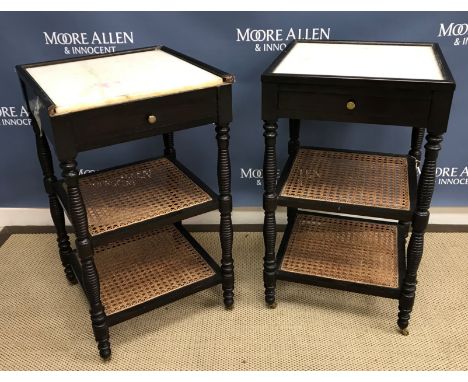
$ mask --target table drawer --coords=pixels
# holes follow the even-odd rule
[[[280,90],[278,96],[278,109],[281,117],[357,122],[416,126],[425,126],[429,114],[431,99],[429,91],[426,95],[416,95],[404,91],[396,92],[367,94],[363,89],[359,91],[319,92],[284,90]]]
[[[183,93],[111,106],[78,113],[70,119],[69,123],[72,127],[75,147],[77,151],[81,151],[168,132],[217,121],[217,88],[210,88],[201,90]]]

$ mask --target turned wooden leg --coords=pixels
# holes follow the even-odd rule
[[[416,159],[417,166],[419,167],[420,162],[422,153],[421,149],[424,136],[425,129],[423,128],[413,127],[412,131],[411,140],[411,146],[410,150],[408,154]],[[408,236],[411,224],[410,222],[399,222],[404,225],[405,235],[405,240]]]
[[[231,169],[229,151],[229,130],[230,132],[229,124],[216,125],[216,137],[218,145],[218,152],[217,171],[219,190],[220,233],[220,238],[222,250],[221,268],[222,272],[222,281],[224,304],[227,309],[232,309],[234,301],[234,273],[232,253],[233,235],[233,231],[231,217],[232,206],[231,185]]]
[[[289,132],[288,153],[289,157],[295,156],[300,146],[299,136],[300,130],[300,119],[289,119]],[[287,207],[287,217],[288,225],[292,220],[297,212],[297,208]]]
[[[399,221],[399,223],[402,227],[403,231],[404,229],[404,234],[405,242],[406,244],[406,239],[407,239],[409,235],[409,231],[411,226],[411,222],[405,221]]]
[[[46,137],[41,133],[39,129],[35,129],[37,155],[42,169],[44,185],[49,199],[50,212],[56,229],[59,254],[67,280],[72,284],[76,284],[77,281],[70,264],[70,258],[73,253],[70,244],[68,235],[65,226],[64,211],[54,190],[54,184],[57,180],[54,174],[53,164],[50,149]]]
[[[111,354],[107,321],[103,306],[100,299],[100,287],[98,274],[95,266],[93,257],[94,253],[93,247],[89,237],[86,211],[78,184],[78,173],[75,160],[61,162],[62,173],[67,186],[68,200],[71,217],[75,230],[77,251],[79,255],[82,269],[82,277],[83,287],[90,305],[90,313],[94,335],[97,342],[100,355],[103,359],[108,359]]]
[[[272,308],[276,307],[275,297],[276,277],[276,258],[275,254],[276,226],[275,212],[277,203],[276,186],[277,165],[276,162],[276,147],[277,125],[276,121],[264,121],[264,126],[265,148],[263,170],[264,185],[263,206],[265,213],[263,231],[265,249],[264,262],[264,269],[263,273],[265,292],[265,300],[268,306]]]
[[[171,133],[167,133],[163,134],[164,147],[164,155],[172,159],[175,159],[176,155],[176,153],[174,145],[174,132],[169,132]]]
[[[49,146],[46,138],[37,122],[35,116],[31,121],[35,136],[37,154],[43,174],[43,183],[49,199],[49,204],[51,216],[56,229],[60,260],[63,266],[66,278],[72,284],[78,283],[71,267],[70,258],[73,254],[70,244],[68,235],[66,230],[64,212],[54,188],[54,184],[58,181],[55,176],[52,158]],[[20,82],[25,99],[27,99],[27,94],[23,82]],[[28,113],[32,116],[34,115],[27,102]]]
[[[70,264],[70,258],[73,254],[70,244],[69,237],[66,230],[65,225],[64,212],[62,207],[57,196],[55,195],[49,195],[49,201],[52,218],[57,232],[57,241],[59,249],[59,253],[61,260],[67,280],[72,284],[76,284],[77,280]]]
[[[414,303],[416,289],[418,268],[423,254],[424,240],[424,234],[428,224],[429,218],[429,209],[435,185],[436,165],[438,154],[441,148],[440,144],[443,139],[442,135],[436,135],[429,133],[426,138],[427,142],[425,146],[425,158],[418,185],[417,199],[417,203],[412,222],[412,232],[408,247],[407,260],[407,268],[404,282],[399,301],[398,325],[402,333],[406,335],[408,334],[407,328]]]
[[[409,155],[414,157],[419,165],[419,164],[421,160],[422,151],[421,151],[423,139],[424,139],[424,135],[425,129],[423,128],[413,127],[412,131],[411,142],[411,148],[409,152]]]

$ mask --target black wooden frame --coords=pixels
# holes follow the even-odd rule
[[[262,118],[264,122],[265,151],[264,162],[264,190],[263,205],[265,210],[264,231],[265,252],[264,267],[265,300],[269,307],[276,307],[275,292],[276,278],[395,298],[399,299],[398,325],[403,334],[408,334],[407,329],[415,298],[417,272],[423,253],[424,234],[429,220],[429,210],[435,182],[436,161],[443,137],[447,129],[453,95],[456,85],[446,61],[437,43],[414,43],[359,41],[323,41],[297,40],[291,42],[262,74]],[[285,198],[278,196],[299,147],[300,119],[338,121],[409,126],[413,128],[408,160],[409,169],[420,162],[423,136],[426,131],[425,157],[418,182],[413,173],[409,174],[411,214],[396,214],[393,210],[371,209],[361,206],[341,206],[339,211],[337,205]],[[310,208],[356,215],[398,219],[399,240],[407,236],[411,224],[412,232],[406,255],[406,273],[398,292],[378,290],[364,285],[358,287],[344,283],[278,271],[278,258],[275,253],[276,229],[275,211],[278,204],[287,205],[289,230],[285,234],[279,256],[284,251],[298,208]],[[324,44],[362,44],[427,46],[432,48],[443,78],[442,80],[358,77],[273,73],[276,67],[297,43]],[[276,149],[277,123],[279,118],[289,118],[290,124],[289,157],[278,185],[276,185]],[[350,110],[346,107],[346,102],[356,100],[356,107]]]
[[[155,46],[100,55],[87,56],[15,66],[36,136],[36,145],[43,172],[45,189],[49,196],[51,212],[57,232],[61,260],[68,280],[75,284],[77,275],[90,304],[90,314],[95,337],[101,357],[107,360],[111,355],[108,327],[154,308],[222,282],[224,306],[228,309],[232,308],[234,281],[232,253],[232,226],[231,215],[232,207],[229,147],[229,125],[232,120],[232,86],[234,76],[164,46]],[[163,135],[164,155],[208,194],[212,200],[201,205],[93,237],[89,234],[86,210],[79,187],[76,157],[80,152],[157,135]],[[149,98],[62,114],[56,114],[54,103],[28,72],[27,68],[155,50],[160,49],[222,78],[222,84],[202,89]],[[94,246],[157,226],[163,224],[174,224],[216,271],[215,276],[118,314],[107,316],[100,300],[99,276],[93,260]],[[174,131],[200,126],[214,123],[218,150],[217,170],[219,193],[213,192],[190,171],[175,159]],[[221,268],[217,266],[180,224],[180,220],[216,209],[220,211],[220,238],[222,250]],[[65,228],[63,209],[67,211],[76,234],[76,251],[72,251]],[[54,174],[48,139],[52,142],[62,169],[63,180],[58,181]],[[156,113],[160,116],[155,124],[148,123],[148,116]]]

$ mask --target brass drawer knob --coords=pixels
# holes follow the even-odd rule
[[[155,115],[149,115],[147,119],[147,120],[149,124],[153,124],[157,122],[157,119]]]
[[[356,108],[356,104],[353,100],[349,100],[346,104],[346,108],[349,110],[354,110]]]

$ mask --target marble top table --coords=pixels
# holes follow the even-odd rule
[[[37,154],[50,204],[51,215],[56,229],[60,258],[68,280],[73,283],[79,281],[88,299],[94,336],[102,359],[111,357],[108,327],[215,285],[222,283],[224,305],[229,310],[233,305],[232,228],[231,215],[232,205],[229,148],[229,126],[232,119],[232,75],[164,46],[155,46],[102,55],[71,58],[16,66],[35,136]],[[210,124],[212,136],[203,136],[199,141],[200,150],[206,150],[204,143],[216,137],[218,154],[216,163],[219,193],[215,193],[194,174],[176,159],[174,132]],[[127,163],[125,153],[113,159],[120,165],[86,174],[80,174],[77,159],[81,152],[162,135],[163,156]],[[222,269],[182,227],[182,221],[218,209],[221,217],[219,228],[222,253]],[[76,236],[76,250],[71,249],[65,226],[64,211],[66,211]],[[53,147],[59,162],[63,179],[56,179],[49,141]],[[96,154],[106,158],[109,151]]]
[[[232,118],[231,103],[231,86],[235,78],[230,74],[164,46],[155,46],[101,55],[69,58],[62,60],[35,63],[15,66],[22,83],[24,95],[39,131],[44,133],[53,145],[60,160],[76,156],[80,152],[106,146],[208,124],[229,122]]]
[[[321,41],[297,40],[290,43],[262,75],[263,102],[262,113],[264,120],[274,120],[285,117],[290,118],[423,127],[435,132],[445,131],[454,87],[454,81],[447,64],[438,45],[434,43],[410,43],[354,41]]]
[[[440,80],[444,80],[433,46],[387,44],[383,45],[378,44],[336,43],[299,43],[295,44],[272,73],[284,74],[326,75],[333,76],[391,78]]]
[[[103,106],[150,98],[216,86],[223,84],[223,78],[165,51],[156,48],[152,50],[88,59],[27,68],[26,70],[49,97],[55,106],[54,111],[55,116]]]
[[[262,115],[265,141],[263,170],[264,178],[264,273],[265,300],[270,308],[276,307],[276,280],[290,281],[397,299],[399,308],[397,324],[403,334],[408,335],[407,329],[414,302],[418,268],[423,252],[424,235],[429,219],[429,209],[434,188],[437,159],[447,127],[455,84],[449,68],[437,43],[378,42],[358,41],[315,41],[297,40],[291,42],[262,74]],[[346,129],[351,122],[373,124],[372,128],[358,132],[356,137],[366,143],[379,140],[379,125],[412,127],[408,155],[353,150],[349,145],[350,132]],[[340,145],[348,145],[347,149],[312,147],[301,141],[301,132],[307,125],[301,126],[302,120],[342,122]],[[279,119],[289,118],[288,159],[277,181],[276,141]],[[277,206],[287,207],[288,222],[280,246],[276,247],[276,224],[275,215]],[[421,164],[419,179],[417,165],[422,159],[422,147],[425,134],[424,160]],[[327,125],[319,126],[320,134],[326,134]],[[411,237],[407,246],[405,241],[411,227]]]

